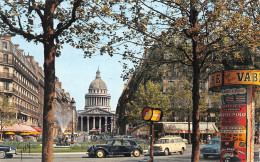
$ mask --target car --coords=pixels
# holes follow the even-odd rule
[[[15,141],[20,142],[24,142],[24,140],[22,136],[18,135],[15,136]]]
[[[206,160],[209,156],[213,156],[217,157],[215,156],[219,157],[220,155],[220,138],[214,138],[210,140],[209,141],[205,146],[201,148],[200,152]]]
[[[188,140],[187,139],[183,139],[184,143],[187,144],[188,144]]]
[[[169,154],[179,152],[180,154],[184,154],[184,152],[186,149],[186,145],[182,138],[178,136],[166,136],[157,140],[153,146],[154,150],[154,154],[165,154],[163,155],[168,156]]]
[[[118,139],[120,138],[114,138],[116,139],[108,140],[105,145],[93,145],[88,148],[87,153],[89,157],[95,157],[102,158],[109,155],[123,155],[127,157],[129,157],[132,155],[135,157],[139,157],[142,153],[143,155],[143,151],[140,145],[137,145],[137,144],[134,140],[126,138]]]
[[[14,154],[17,154],[17,148],[12,146],[6,145],[0,145],[0,156],[1,160],[3,158],[12,158]]]
[[[24,137],[24,142],[37,142],[37,139],[33,136],[24,136],[23,139]]]

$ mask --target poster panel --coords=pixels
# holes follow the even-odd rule
[[[221,115],[221,146],[220,161],[224,162],[235,161],[246,161],[246,123],[247,113],[246,115],[247,109],[247,92],[246,85],[235,85],[233,86],[228,86],[222,87],[221,93],[222,93],[221,100],[222,98]]]
[[[247,104],[246,99],[247,99],[246,86],[247,85],[236,85],[232,86],[226,86],[222,87],[221,93],[221,97],[222,105],[231,104]]]
[[[246,126],[238,126],[236,127],[222,127],[221,134],[221,152],[220,156],[221,162],[238,161],[246,161]]]
[[[239,85],[244,84],[256,85],[260,85],[260,71],[258,70],[233,70],[229,71],[225,71],[224,74],[224,85],[232,85],[237,84]]]
[[[221,108],[221,125],[224,126],[242,126],[246,125],[246,113],[247,105],[241,104],[231,104],[227,105],[222,105]]]

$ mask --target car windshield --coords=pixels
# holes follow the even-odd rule
[[[169,139],[160,139],[154,143],[159,144],[169,143]]]
[[[220,141],[212,140],[210,140],[208,144],[213,145],[219,145],[220,143]]]
[[[108,145],[112,145],[113,141],[111,140],[109,140],[109,142],[108,140],[106,144]]]

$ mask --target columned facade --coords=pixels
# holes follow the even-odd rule
[[[100,72],[101,71],[97,70],[96,75],[96,77],[94,81],[92,81],[89,87],[88,92],[85,96],[85,106],[84,110],[79,110],[78,113],[78,122],[79,120],[78,129],[79,131],[84,132],[91,134],[95,133],[95,134],[104,132],[111,133],[112,133],[115,124],[114,123],[115,113],[111,110],[110,105],[110,101],[111,97],[107,92],[107,88],[105,83],[101,78]]]

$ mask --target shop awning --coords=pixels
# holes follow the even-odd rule
[[[161,122],[163,125],[163,129],[165,133],[188,133],[188,122]],[[200,133],[216,133],[218,132],[218,128],[216,126],[214,122],[200,122],[199,125]],[[192,134],[192,121],[190,124],[190,130]]]
[[[31,127],[31,126],[19,124],[15,124],[11,126],[4,126],[2,131],[17,132],[36,132],[36,130]]]
[[[42,132],[42,129],[37,127],[32,126],[32,128],[36,130],[38,132]]]

